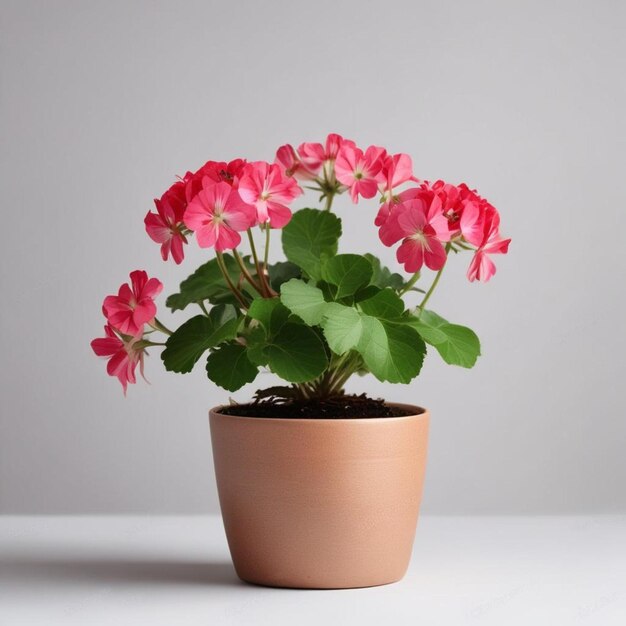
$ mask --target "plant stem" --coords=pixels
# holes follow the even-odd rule
[[[334,380],[329,390],[329,396],[340,391],[348,380],[354,373],[350,368],[348,371],[344,372],[342,376]]]
[[[327,391],[328,395],[338,392],[349,378],[354,374],[355,354],[351,352],[347,352],[341,357],[339,359],[335,367],[331,372],[327,382]]]
[[[326,200],[325,206],[324,210],[328,212],[330,211],[332,204],[334,196],[334,192],[327,192],[325,196]]]
[[[422,301],[418,306],[420,313],[424,310],[426,304],[437,286],[447,261],[447,255],[446,257],[446,261],[437,273],[434,280],[429,289],[426,293]],[[451,248],[451,243],[446,243],[446,256]]]
[[[418,270],[398,293],[399,295],[403,295],[407,292],[413,287],[420,277],[420,273]]]
[[[243,309],[247,310],[248,306],[240,291],[236,287],[232,281],[229,275],[226,267],[224,262],[222,253],[216,251],[216,259],[219,267],[224,277],[226,282],[240,304]]]
[[[140,341],[135,344],[134,345],[140,348],[152,347],[157,346],[165,346],[168,344],[161,342],[153,342],[145,339]]]
[[[232,251],[235,258],[241,270],[243,275],[253,288],[261,295],[266,295],[261,285],[256,282],[248,270],[245,266],[245,263],[238,251],[234,248]],[[257,273],[258,271],[258,265],[257,267]],[[255,258],[255,263],[257,262]]]
[[[153,321],[150,325],[151,326],[157,330],[158,330],[168,335],[172,335],[173,331],[170,330],[164,325],[155,317]]]
[[[263,264],[264,270],[268,271],[269,264],[268,262],[269,258],[270,236],[271,232],[271,228],[268,224],[266,227],[265,246]]]
[[[198,304],[201,309],[206,316],[209,317],[209,313],[203,301],[199,301]]]
[[[270,228],[269,224],[266,224],[266,247],[264,253],[264,266],[261,266],[251,229],[248,229],[247,232],[252,254],[254,261],[257,274],[263,291],[262,296],[271,297],[277,295],[271,288],[267,280],[266,274],[269,240],[269,236]]]

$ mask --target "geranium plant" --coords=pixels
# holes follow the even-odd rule
[[[104,300],[105,336],[91,342],[95,354],[109,358],[107,372],[119,379],[125,391],[149,349],[162,349],[161,358],[168,371],[186,373],[203,358],[209,380],[231,392],[254,380],[262,367],[270,370],[287,383],[257,394],[317,400],[341,394],[351,375],[370,373],[383,382],[407,383],[419,374],[429,344],[449,364],[472,367],[480,353],[479,339],[470,328],[450,323],[427,307],[451,253],[469,253],[468,280],[488,281],[496,269],[490,255],[507,252],[510,240],[500,237],[498,210],[465,184],[433,183],[415,178],[408,154],[391,154],[376,145],[363,150],[353,142],[333,133],[324,142],[280,146],[274,163],[238,159],[228,163],[211,161],[174,183],[155,203],[155,210],[144,217],[147,234],[161,246],[162,259],[182,263],[186,245],[193,243],[208,250],[210,258],[181,283],[179,291],[167,297],[166,306],[174,312],[196,307],[196,314],[172,330],[159,319],[154,301],[163,285],[140,270],[130,273],[130,282]],[[372,254],[339,254],[342,219],[331,211],[335,196],[347,192],[354,203],[371,200],[371,220],[384,246],[397,246],[397,259],[405,271],[393,273]],[[292,208],[305,189],[312,190],[321,201],[321,208]],[[269,264],[269,250],[280,234],[285,261]],[[408,308],[403,297],[411,291],[421,292],[417,307]],[[369,209],[359,207],[359,217]]]

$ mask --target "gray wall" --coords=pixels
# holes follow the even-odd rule
[[[196,512],[217,510],[206,410],[228,396],[205,380],[201,366],[189,376],[165,375],[155,353],[146,364],[151,386],[140,383],[124,398],[116,381],[107,377],[87,343],[102,330],[100,303],[136,267],[160,276],[170,292],[205,256],[194,248],[182,268],[161,262],[156,245],[143,233],[143,215],[174,176],[211,158],[271,158],[279,143],[320,139],[330,131],[413,154],[417,175],[475,184],[502,211],[504,232],[514,238],[508,258],[498,258],[498,275],[488,285],[470,284],[463,278],[468,257],[454,259],[431,306],[450,319],[474,327],[482,339],[484,356],[473,371],[445,367],[433,354],[419,379],[409,386],[386,387],[371,379],[353,381],[351,390],[429,406],[434,414],[424,511],[431,513],[546,513],[626,510],[624,388],[624,231],[625,68],[624,4],[620,2],[356,2],[62,2],[2,1],[1,22],[2,344],[0,467],[0,511],[9,513],[112,512]],[[375,205],[339,203],[336,209],[345,220],[345,251],[381,250],[372,222]],[[239,401],[250,397],[253,386],[234,395]],[[268,374],[258,384],[273,383]]]

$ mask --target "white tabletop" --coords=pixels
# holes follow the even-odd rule
[[[369,589],[326,591],[284,590],[247,585],[237,579],[232,568],[220,517],[0,517],[0,622],[1,626],[76,624],[87,626],[103,624],[128,625],[283,625],[387,624],[462,625],[598,624],[603,626],[626,625],[626,516],[570,517],[424,517],[420,520],[411,568],[401,583]]]

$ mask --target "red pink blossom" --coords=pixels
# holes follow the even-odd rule
[[[359,196],[366,198],[372,198],[376,195],[381,178],[380,174],[383,160],[387,152],[382,148],[370,145],[364,153],[361,149],[344,143],[339,150],[335,163],[335,173],[337,180],[348,188],[353,202],[358,202]]]
[[[286,175],[277,164],[272,164],[262,161],[248,163],[244,169],[238,185],[238,189],[243,201],[256,208],[257,223],[262,224],[268,223],[272,228],[281,228],[287,224],[291,218],[291,210],[286,206],[302,193],[302,190],[292,178]]]
[[[425,193],[421,196],[395,205],[379,232],[380,239],[385,245],[390,246],[402,240],[401,244],[397,251],[397,260],[404,265],[406,271],[412,273],[418,272],[424,264],[432,270],[440,270],[445,263],[447,255],[441,238],[440,223],[440,216]]]
[[[183,181],[179,181],[167,190],[160,199],[155,199],[156,213],[148,212],[144,220],[146,231],[152,240],[161,244],[161,254],[164,261],[168,260],[170,253],[176,264],[180,264],[184,258],[183,245],[188,242],[183,231],[184,227],[183,218],[187,204],[185,192],[186,186]]]
[[[136,383],[135,371],[138,364],[143,377],[143,368],[144,350],[138,343],[141,337],[131,337],[123,341],[116,333],[110,323],[104,326],[105,337],[95,339],[90,343],[95,355],[109,358],[107,365],[107,372],[110,376],[117,377],[126,395],[128,383]]]
[[[316,176],[313,172],[309,171],[302,161],[293,147],[289,143],[279,147],[276,153],[275,161],[282,169],[286,176],[304,180],[313,180]]]
[[[198,244],[201,248],[209,248],[213,247],[219,252],[234,248],[240,243],[241,239],[239,232],[248,229],[254,224],[256,217],[254,208],[243,201],[237,190],[224,181],[215,182],[205,175],[202,184],[202,188],[190,202],[185,213],[184,220],[186,226],[195,233]]]
[[[319,175],[324,168],[327,174],[337,157],[340,150],[343,146],[355,148],[356,144],[352,140],[346,139],[336,133],[332,133],[328,135],[324,145],[320,143],[310,142],[301,143],[298,148],[298,155],[305,168],[315,175]]]
[[[476,251],[468,269],[467,275],[468,279],[472,282],[476,280],[486,282],[496,273],[496,269],[495,265],[488,255],[493,254],[506,254],[511,240],[501,238],[499,231],[499,215],[495,208],[489,205],[485,208],[482,220],[482,235],[479,241],[477,251]]]
[[[144,325],[152,321],[156,314],[156,306],[153,299],[162,291],[163,284],[156,278],[149,278],[146,272],[142,270],[137,270],[130,273],[131,284],[125,283],[120,287],[117,295],[108,295],[103,302],[103,313],[112,327],[124,334],[135,337],[142,333]]]

